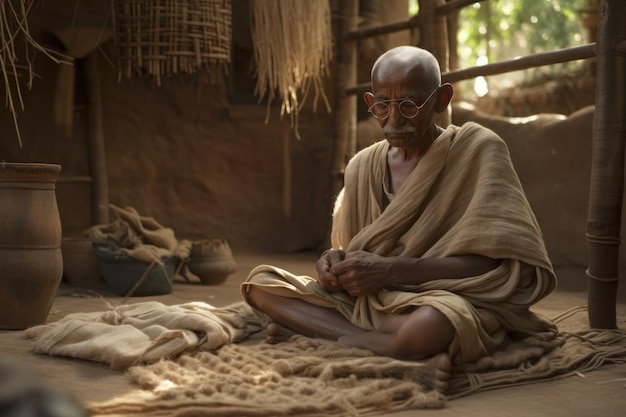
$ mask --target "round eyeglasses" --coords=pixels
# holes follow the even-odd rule
[[[399,99],[385,100],[377,102],[368,108],[368,110],[375,118],[382,120],[387,119],[390,113],[391,108],[390,106],[397,102],[399,113],[405,118],[410,119],[416,117],[424,106],[431,98],[438,89],[438,86],[419,107],[413,100],[407,99]]]

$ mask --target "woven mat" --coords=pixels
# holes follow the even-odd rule
[[[440,374],[418,363],[376,356],[364,350],[343,347],[333,342],[296,336],[288,342],[272,345],[266,344],[256,336],[243,343],[226,345],[213,352],[205,351],[186,354],[175,360],[164,360],[150,365],[131,367],[127,376],[142,389],[107,402],[88,404],[93,416],[199,416],[349,416],[382,415],[400,410],[443,407],[448,400],[487,390],[558,379],[593,370],[605,364],[626,364],[626,332],[618,330],[585,330],[573,333],[562,333],[564,345],[539,359],[525,360],[513,367],[494,368],[493,364],[516,353],[512,350],[501,352],[499,357],[486,358],[479,364],[453,369],[445,395],[438,390]]]
[[[264,343],[227,345],[214,352],[201,352],[182,356],[177,361],[165,360],[148,366],[134,367],[129,370],[129,378],[146,391],[131,394],[105,403],[93,404],[89,407],[94,416],[238,416],[317,416],[368,415],[414,408],[438,408],[444,406],[444,397],[437,389],[432,371],[415,362],[401,361],[374,356],[368,351],[343,347],[333,342],[296,336],[288,342],[274,345]]]

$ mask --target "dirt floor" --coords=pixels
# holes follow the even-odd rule
[[[419,410],[419,416],[497,416],[501,417],[514,416],[596,416],[611,417],[623,416],[626,409],[626,365],[608,365],[591,372],[554,381],[499,389],[475,394],[449,401],[443,410]],[[11,358],[29,364],[41,373],[44,381],[52,386],[66,390],[81,401],[104,401],[137,388],[128,381],[122,372],[112,370],[102,364],[72,359],[46,356],[30,353],[30,341],[24,339],[22,331],[0,331],[0,352],[3,358]],[[240,300],[239,284],[253,267],[264,263],[276,265],[300,274],[312,274],[316,253],[303,253],[276,255],[241,254],[236,256],[238,267],[236,273],[230,276],[226,282],[217,286],[209,286],[180,282],[175,284],[173,293],[166,296],[129,298],[127,303],[156,300],[166,304],[178,304],[191,301],[202,301],[218,306],[223,306]],[[105,302],[115,306],[122,302],[123,297],[113,296],[104,289],[98,293],[63,284],[60,288],[48,318],[49,322],[56,321],[69,313],[106,310]],[[551,318],[568,309],[586,304],[586,292],[568,290],[566,284],[537,305],[535,309]],[[626,329],[626,298],[621,290],[617,307],[619,328]],[[585,312],[575,315],[576,319],[587,324],[587,316]],[[392,414],[398,417],[415,415],[416,410]]]

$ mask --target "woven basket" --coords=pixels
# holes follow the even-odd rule
[[[159,86],[162,76],[180,73],[195,73],[202,69],[208,72],[212,82],[222,81],[231,58],[232,21],[231,0],[116,0],[114,12],[116,42],[118,46],[120,75],[128,77],[147,74],[155,76]]]

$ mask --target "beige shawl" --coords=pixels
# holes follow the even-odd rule
[[[415,306],[431,305],[447,316],[456,328],[456,335],[449,351],[456,364],[472,362],[508,346],[511,340],[538,337],[543,340],[555,340],[548,348],[558,345],[556,327],[530,312],[529,307],[551,292],[556,287],[556,279],[545,249],[540,229],[512,165],[506,145],[495,133],[474,123],[467,123],[461,127],[451,126],[438,137],[387,208],[383,211],[383,182],[386,177],[388,142],[381,141],[363,150],[352,159],[346,168],[345,185],[338,199],[333,219],[332,242],[335,248],[369,251],[380,255],[437,258],[456,255],[476,254],[503,260],[498,268],[484,275],[462,279],[440,279],[417,286],[403,286],[388,288],[356,299],[341,293],[329,293],[319,288],[311,277],[299,277],[275,267],[262,266],[252,271],[243,289],[248,285],[259,285],[272,292],[288,296],[298,296],[320,305],[334,307],[355,324],[364,329],[376,329],[389,314],[397,314]]]

